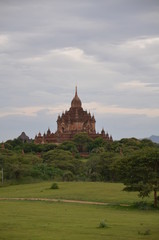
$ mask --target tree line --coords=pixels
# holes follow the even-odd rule
[[[159,145],[147,139],[140,140],[133,138],[110,142],[106,142],[102,138],[92,139],[85,133],[76,134],[72,141],[67,141],[59,145],[53,144],[34,144],[34,142],[23,142],[19,139],[10,140],[0,144],[0,166],[3,172],[4,183],[30,182],[42,180],[76,181],[99,181],[122,182],[125,184],[125,191],[138,191],[141,197],[148,196],[153,190],[154,194],[154,205],[157,206],[158,199],[157,192],[159,189]]]

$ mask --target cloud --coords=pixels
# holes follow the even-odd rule
[[[98,102],[107,102],[107,104],[113,105],[117,103],[122,107],[135,107],[135,103],[141,107],[147,107],[147,99],[148,95],[155,94],[148,104],[155,107],[157,103],[155,97],[158,93],[158,89],[157,84],[158,78],[157,71],[155,76],[155,71],[149,67],[149,71],[142,61],[142,57],[137,55],[135,57],[132,48],[130,52],[125,52],[125,58],[121,49],[124,45],[124,41],[115,45],[113,50],[113,44],[110,49],[106,48],[105,51],[108,51],[109,59],[102,59],[99,50],[96,54],[93,48],[91,54],[89,51],[76,47],[68,47],[51,49],[40,54],[33,53],[30,57],[19,57],[15,59],[6,58],[3,63],[6,61],[5,66],[1,65],[3,77],[4,79],[7,70],[9,70],[7,74],[7,79],[1,81],[1,87],[6,89],[10,98],[6,99],[5,105],[8,101],[13,106],[19,105],[24,106],[24,102],[26,101],[31,104],[38,105],[50,104],[54,102],[58,104],[62,103],[64,97],[68,96],[66,101],[69,102],[71,98],[71,92],[75,85],[77,84],[83,93],[90,97],[89,100],[93,101],[96,97]],[[97,95],[91,95],[95,88]],[[135,46],[135,44],[130,43],[125,45]],[[136,65],[135,61],[140,63],[140,67]],[[10,101],[12,96],[14,96],[14,100]],[[156,40],[149,41],[153,44]],[[125,101],[125,96],[128,96],[127,101]],[[142,66],[143,71],[139,70]],[[148,38],[145,43],[149,42]],[[8,90],[6,86],[10,86]],[[5,91],[2,95],[6,95]],[[153,83],[152,80],[152,74],[153,76]]]
[[[14,115],[33,116],[31,117],[37,116],[37,113],[45,108],[38,106],[40,107],[36,107],[32,106],[31,107],[15,108],[5,108],[1,110],[0,115],[1,119],[3,117]]]
[[[150,65],[158,62],[157,60],[159,56],[159,36],[150,36],[152,37],[144,36],[139,36],[136,38],[126,39],[114,42],[115,41],[109,42],[102,42],[101,40],[100,44],[97,44],[92,41],[88,48],[98,56],[99,54],[99,60],[101,57],[102,61],[104,61],[116,64],[117,63],[119,64],[119,68],[121,63],[127,64],[138,67],[137,66],[137,65],[140,61],[141,66],[148,64]],[[135,65],[135,61],[136,59],[136,63]]]
[[[148,26],[151,24],[153,24],[153,26],[158,25],[159,20],[158,7],[158,3],[156,6],[154,5],[154,8],[149,10],[150,11],[145,11],[140,14],[137,17],[136,15],[136,20],[140,22],[144,25],[146,24]],[[151,8],[153,5],[153,4],[151,4]],[[157,1],[156,2],[157,4]]]
[[[68,48],[54,49],[49,51],[49,52],[39,56],[34,56],[30,58],[22,59],[22,62],[29,63],[38,63],[43,62],[41,63],[47,62],[53,60],[53,62],[55,58],[59,58],[68,60],[73,61],[84,63],[92,64],[96,64],[97,63],[97,59],[95,59],[95,57],[88,55],[82,49],[73,47],[66,47]]]
[[[1,118],[13,115],[16,116],[23,116],[32,117],[36,117],[40,112],[45,111],[45,114],[50,115],[55,114],[59,114],[63,112],[64,110],[68,108],[68,105],[64,104],[63,105],[55,106],[30,106],[26,107],[12,108],[5,108],[1,109],[0,115],[0,119]]]
[[[85,63],[89,63],[92,64],[97,63],[97,59],[96,61],[95,57],[88,55],[84,52],[84,50],[78,48],[68,47],[70,48],[56,49],[51,51],[51,53],[56,55],[65,57],[65,56],[69,58],[74,61]]]
[[[0,111],[0,117],[4,122],[5,129],[8,128],[7,124],[11,124],[9,119],[23,119],[28,117],[31,125],[31,121],[40,122],[39,125],[51,121],[51,117],[70,107],[65,103],[70,103],[74,93],[74,87],[78,84],[79,96],[86,107],[105,120],[105,116],[114,116],[115,120],[123,116],[131,121],[125,120],[125,122],[130,122],[129,129],[132,129],[133,120],[137,122],[141,119],[145,118],[149,119],[146,126],[153,125],[155,116],[158,116],[159,88],[158,82],[159,70],[159,6],[158,1],[154,0],[142,2],[137,0],[101,1],[99,5],[96,0],[75,1],[71,0],[65,1],[64,0],[58,1],[43,0],[23,1],[16,0],[14,1],[1,1],[0,14],[0,88],[1,92]],[[44,114],[45,118],[42,123],[40,120]],[[118,128],[122,128],[123,118]],[[155,127],[157,132],[159,130],[155,121]],[[24,122],[20,124],[24,126]]]
[[[91,102],[87,103],[83,103],[83,108],[88,110],[92,113],[104,115],[104,114],[127,115],[144,115],[148,117],[159,117],[159,109],[157,108],[126,108],[115,105],[111,105],[107,106],[97,102]],[[0,117],[1,118],[12,115],[34,117],[38,116],[39,113],[43,111],[46,115],[60,114],[66,110],[69,110],[70,106],[67,104],[61,104],[63,105],[51,106],[31,106],[20,108],[5,109],[5,108],[1,110]]]
[[[153,83],[147,83],[136,80],[128,82],[122,82],[118,85],[117,86],[118,89],[123,90],[129,90],[129,89],[133,91],[134,90],[142,92],[159,92],[159,84]]]
[[[138,50],[139,49],[144,49],[149,48],[153,46],[159,46],[159,37],[144,37],[142,38],[130,40],[127,41],[122,44],[121,47],[121,48],[125,49],[123,48],[129,48]]]
[[[7,35],[0,35],[0,45],[1,47],[7,45],[9,41],[9,39]]]
[[[159,109],[157,108],[128,108],[122,107],[115,105],[110,106],[112,105],[107,106],[96,102],[90,102],[92,103],[83,104],[85,108],[91,110],[91,112],[95,112],[95,113],[104,115],[105,114],[126,115],[145,115],[145,116],[154,118],[155,117],[159,117]]]

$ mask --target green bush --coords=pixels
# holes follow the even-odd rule
[[[134,202],[133,206],[136,208],[140,209],[141,210],[148,210],[152,209],[152,206],[148,203],[144,201],[140,201],[138,202]]]
[[[151,235],[151,230],[149,229],[144,230],[146,231],[138,231],[138,234],[141,235]]]
[[[74,180],[74,176],[72,172],[70,171],[65,171],[63,175],[63,181],[73,181]]]
[[[53,183],[50,188],[53,189],[59,189],[59,187],[57,183]]]
[[[101,222],[100,220],[99,227],[100,228],[107,228],[108,226],[106,222],[104,221],[106,220],[102,220]]]

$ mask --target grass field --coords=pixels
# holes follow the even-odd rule
[[[7,240],[11,239],[16,240],[47,240],[51,239],[56,240],[111,240],[136,240],[140,239],[159,240],[159,211],[151,210],[138,210],[131,207],[123,207],[115,205],[114,206],[82,205],[76,203],[72,203],[32,201],[24,201],[0,200],[0,240]],[[123,186],[122,184],[100,183],[76,183],[72,182],[68,183],[58,183],[60,189],[56,190],[50,190],[51,182],[43,182],[43,183],[19,185],[0,188],[0,197],[44,197],[51,198],[72,199],[98,201],[113,203],[125,203],[130,204],[138,200],[137,195],[133,193],[129,194],[122,191]],[[98,228],[99,224],[103,219],[107,224],[107,228]]]
[[[137,193],[130,193],[122,191],[124,185],[119,183],[113,183],[91,182],[62,182],[58,183],[60,189],[56,190],[52,190],[50,189],[52,182],[42,182],[40,183],[30,184],[18,185],[14,185],[2,188],[0,188],[0,197],[38,197],[66,199],[85,200],[93,201],[97,201],[111,203],[116,203],[131,204],[134,202],[142,200],[138,198]],[[152,197],[145,199],[148,201],[153,201]]]
[[[10,239],[19,240],[46,240],[50,239],[61,240],[101,240],[105,239],[114,240],[123,239],[121,240],[138,239],[146,239],[157,240],[159,235],[158,222],[159,224],[159,215],[157,212],[149,211],[140,211],[114,208],[110,207],[73,204],[40,202],[22,202],[2,201],[0,204],[1,213],[0,224],[0,240],[6,240]],[[98,228],[99,224],[101,220],[105,220],[108,225],[108,228]],[[150,229],[149,235],[142,235],[149,231]]]

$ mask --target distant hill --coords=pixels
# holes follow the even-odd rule
[[[152,135],[152,136],[149,137],[149,138],[152,142],[159,143],[159,136]]]

